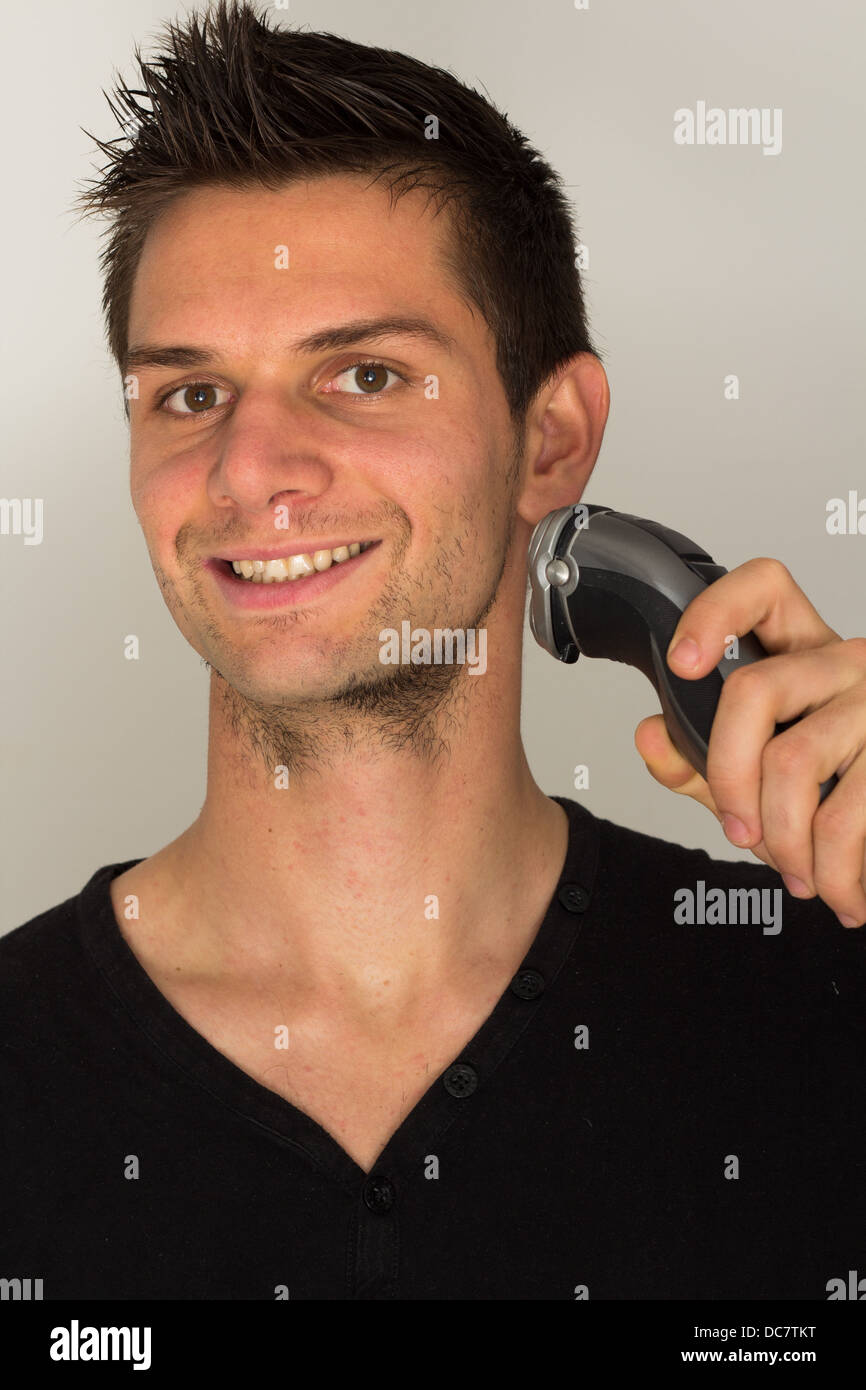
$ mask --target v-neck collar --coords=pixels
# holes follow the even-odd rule
[[[518,971],[472,1039],[431,1084],[386,1143],[369,1175],[314,1118],[246,1073],[190,1025],[159,990],[124,939],[116,921],[110,895],[110,881],[142,859],[99,867],[78,895],[78,918],[83,944],[118,1001],[154,1047],[187,1077],[235,1114],[270,1132],[276,1141],[303,1153],[314,1167],[352,1194],[382,1172],[392,1179],[414,1170],[443,1134],[471,1126],[486,1087],[497,1084],[495,1074],[528,1027],[543,1027],[545,1003],[584,924],[591,920],[599,844],[598,821],[586,808],[571,799],[553,796],[569,817],[568,846],[563,868],[547,911]]]

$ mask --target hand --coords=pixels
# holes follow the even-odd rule
[[[781,874],[789,891],[796,897],[820,896],[847,927],[864,925],[866,915],[866,638],[841,639],[822,619],[780,560],[756,557],[719,578],[688,603],[666,654],[671,671],[685,679],[703,677],[719,663],[732,637],[753,631],[771,656],[733,671],[725,681],[709,739],[706,779],[674,748],[660,713],[640,721],[634,743],[653,777],[671,790],[699,801],[717,817],[732,844],[746,848]],[[698,644],[693,666],[673,649],[685,637]],[[818,786],[835,772],[840,781],[819,805]],[[773,726],[804,714],[793,728],[773,737]]]

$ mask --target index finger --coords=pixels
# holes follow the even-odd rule
[[[768,653],[789,652],[822,646],[841,638],[821,617],[783,563],[772,557],[760,557],[749,560],[717,579],[690,601],[681,616],[666,654],[669,666],[685,677],[698,677],[707,674],[721,659],[727,644],[734,638],[753,631]],[[698,659],[690,664],[678,656],[671,660],[672,651],[682,639],[691,639],[698,648]]]

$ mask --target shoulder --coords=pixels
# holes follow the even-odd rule
[[[50,907],[0,937],[0,1044],[7,1055],[57,1036],[72,1021],[83,1018],[101,992],[100,974],[85,941],[89,932],[100,931],[105,913],[111,911],[108,884],[125,865],[104,865],[95,871],[79,892]]]
[[[595,816],[598,838],[598,866],[594,893],[612,949],[618,937],[622,950],[681,966],[707,978],[720,992],[728,980],[800,998],[815,996],[844,1008],[846,997],[859,1020],[866,1000],[866,928],[845,928],[822,898],[798,899],[789,894],[778,871],[754,858],[733,860],[715,858],[704,849],[690,847]]]
[[[56,971],[60,958],[66,956],[74,942],[79,894],[75,894],[9,931],[0,938],[0,992],[8,998],[25,982],[32,986],[47,974]]]

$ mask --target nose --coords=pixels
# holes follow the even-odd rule
[[[220,441],[219,454],[208,476],[208,494],[214,505],[221,508],[232,506],[251,513],[261,513],[293,498],[314,499],[326,492],[333,479],[333,469],[326,459],[322,425],[303,404],[291,405],[274,391],[247,393],[236,406],[231,420]]]

